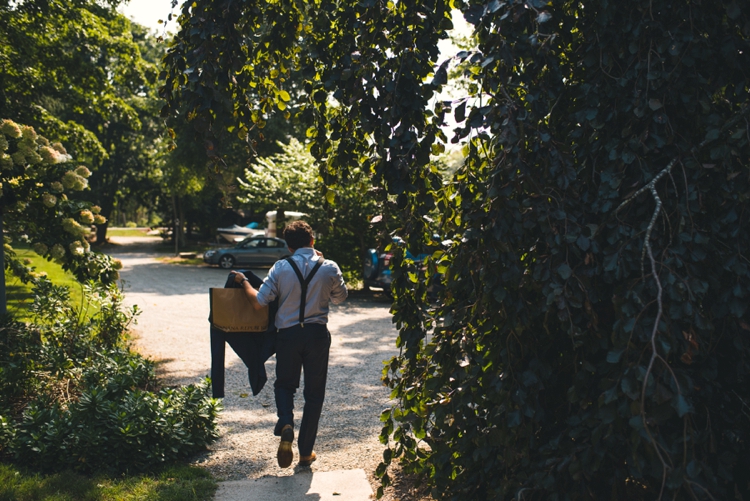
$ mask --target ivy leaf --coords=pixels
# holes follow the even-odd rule
[[[493,0],[486,6],[485,10],[485,13],[493,13],[497,11],[500,7],[506,3],[507,2],[502,2],[499,0]]]
[[[448,60],[442,64],[436,72],[431,84],[434,87],[439,87],[447,83],[448,77],[447,70],[447,66]]]
[[[658,99],[653,98],[649,100],[649,108],[654,111],[659,109],[663,106],[660,100]]]
[[[550,20],[553,16],[547,11],[542,11],[537,17],[537,22],[541,24],[546,22]]]
[[[726,12],[728,17],[733,20],[739,18],[741,14],[741,10],[738,4],[734,1],[732,1],[726,8]]]
[[[463,101],[462,103],[457,106],[454,113],[455,120],[458,124],[464,121],[466,117],[465,110],[466,112],[466,101]]]
[[[692,405],[690,404],[682,394],[678,395],[676,400],[673,400],[673,405],[679,417],[683,417],[686,414],[694,412]]]
[[[590,240],[581,234],[576,241],[576,243],[579,247],[581,250],[586,251],[590,248]]]
[[[509,428],[513,428],[519,426],[521,423],[521,416],[520,411],[514,411],[507,414],[507,424]]]
[[[615,364],[619,362],[621,358],[621,357],[625,350],[621,349],[622,350],[613,350],[607,353],[606,361],[609,363]]]
[[[567,280],[572,274],[572,270],[568,264],[567,263],[563,263],[557,270],[558,274],[565,280]]]
[[[631,427],[637,430],[639,430],[643,429],[643,419],[641,415],[635,415],[630,418],[628,422]]]
[[[707,133],[704,139],[704,141],[711,141],[715,140],[719,137],[720,133],[719,129],[712,129],[707,132]]]

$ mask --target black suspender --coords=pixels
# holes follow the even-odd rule
[[[305,310],[308,286],[314,276],[323,263],[323,259],[319,258],[307,277],[304,279],[299,269],[294,262],[291,257],[287,257],[286,260],[291,266],[295,273],[301,285],[301,298],[299,318],[299,322],[302,327],[304,327]]]

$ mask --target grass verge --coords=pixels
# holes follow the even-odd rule
[[[107,228],[107,237],[115,236],[116,237],[125,237],[146,236],[150,230],[150,228]]]
[[[30,249],[19,246],[13,248],[19,259],[24,260],[36,269],[36,273],[45,273],[54,284],[67,286],[70,290],[71,298],[73,304],[81,305],[83,299],[82,286],[71,273],[67,272],[58,264],[52,261],[48,261]],[[17,277],[5,270],[7,307],[17,320],[24,321],[30,321],[30,307],[33,301],[31,284],[25,284]],[[96,313],[92,310],[89,314]]]
[[[208,472],[198,467],[183,465],[168,467],[161,471],[153,474],[116,477],[101,475],[90,477],[71,472],[46,475],[26,472],[7,463],[0,463],[0,501],[198,501],[208,501],[212,499],[217,485]]]
[[[204,264],[202,257],[192,257],[170,256],[163,256],[155,258],[160,261],[168,264],[189,265],[196,266]]]

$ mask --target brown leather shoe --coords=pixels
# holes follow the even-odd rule
[[[314,451],[308,456],[301,456],[298,465],[301,466],[310,466],[312,462],[314,462],[317,458],[317,457]]]
[[[279,467],[286,468],[290,466],[293,460],[292,443],[294,439],[294,432],[291,425],[285,425],[282,430],[280,444],[277,453],[277,460]]]

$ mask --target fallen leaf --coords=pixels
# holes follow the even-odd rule
[[[242,393],[238,396],[240,396],[240,398],[247,398],[248,396],[248,394],[246,393]]]

